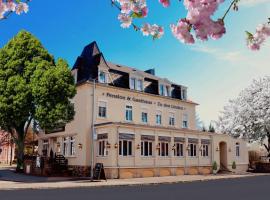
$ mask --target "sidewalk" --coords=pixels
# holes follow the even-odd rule
[[[236,175],[208,175],[207,176],[201,175],[188,175],[178,176],[156,177],[145,178],[123,179],[111,179],[107,181],[92,182],[89,180],[68,180],[53,178],[42,177],[38,177],[26,176],[29,178],[46,178],[42,182],[38,182],[34,180],[31,182],[25,182],[5,181],[1,180],[0,176],[0,190],[28,189],[48,189],[71,188],[93,187],[116,186],[132,186],[139,185],[162,184],[168,184],[185,182],[202,181],[216,180],[225,179],[230,179],[250,177],[257,176],[270,175],[270,174],[252,174]]]

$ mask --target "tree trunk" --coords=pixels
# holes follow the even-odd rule
[[[23,172],[24,158],[24,140],[20,139],[19,139],[17,143],[17,166],[16,171],[19,172]]]

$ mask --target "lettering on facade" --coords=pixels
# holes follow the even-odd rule
[[[146,99],[132,97],[128,96],[124,96],[117,94],[112,94],[108,92],[106,94],[107,97],[117,99],[129,101],[133,101],[133,102],[146,104],[150,105],[155,104],[159,107],[175,109],[180,110],[185,110],[185,108],[181,106],[177,105],[168,104],[159,102],[155,102],[148,100],[144,100]]]

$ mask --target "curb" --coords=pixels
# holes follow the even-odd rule
[[[102,188],[115,187],[124,187],[143,186],[160,185],[181,184],[181,183],[185,184],[195,182],[217,181],[222,180],[239,179],[256,177],[261,176],[270,176],[270,174],[251,174],[247,175],[242,175],[235,177],[231,176],[227,176],[215,178],[208,178],[192,180],[178,180],[172,181],[156,182],[136,183],[138,182],[131,183],[119,182],[121,183],[104,184],[96,185],[98,184],[92,185],[78,185],[62,186],[64,187],[58,186],[49,186],[25,187],[16,187],[0,188],[0,191],[21,190],[37,190],[48,189],[52,190],[57,189],[64,189],[85,188],[97,188],[104,187]],[[59,184],[64,183],[66,183],[66,181],[62,181],[64,182],[59,182]],[[11,182],[16,184],[18,182]],[[104,182],[102,183],[106,183],[108,182]],[[89,183],[91,183],[90,180]]]

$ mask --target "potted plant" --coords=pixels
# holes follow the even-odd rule
[[[233,161],[232,166],[233,171],[235,174],[236,167],[236,163],[237,162]]]
[[[216,161],[214,161],[212,166],[213,172],[216,176],[217,173],[217,167],[218,169]]]

